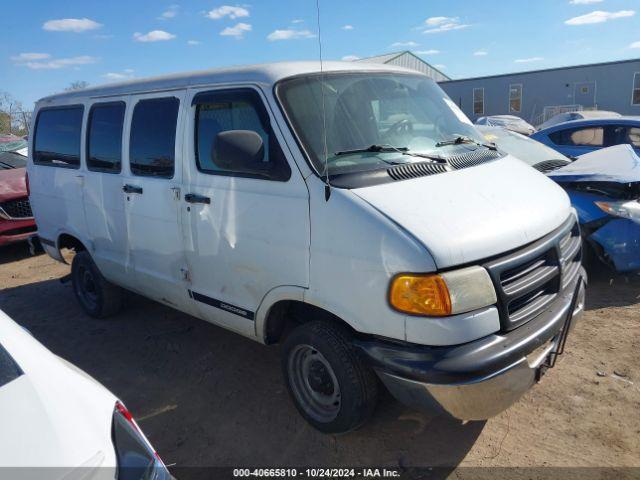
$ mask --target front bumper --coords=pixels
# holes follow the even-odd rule
[[[553,366],[556,356],[561,353],[570,328],[581,315],[584,309],[586,274],[581,267],[579,274],[563,291],[549,309],[519,328],[505,333],[501,332],[466,344],[450,347],[430,347],[402,344],[378,340],[360,340],[356,343],[391,393],[400,401],[410,406],[435,412],[445,412],[461,420],[482,420],[492,417],[511,406],[533,385],[547,366]]]
[[[616,271],[623,272],[635,271],[640,269],[640,224],[628,219],[616,218],[611,218],[603,224],[594,222],[593,223],[598,225],[597,229],[587,236],[588,241],[597,243],[603,251],[596,249],[597,252],[604,256],[603,260],[608,261],[612,264]],[[585,231],[590,232],[589,224],[586,224]]]
[[[35,234],[37,229],[34,218],[25,219],[7,220],[0,218],[0,246],[20,241],[26,240]]]

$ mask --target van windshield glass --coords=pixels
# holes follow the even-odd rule
[[[420,75],[377,73],[324,73],[286,79],[278,84],[277,94],[295,131],[318,173],[325,175],[323,130],[326,124],[327,166],[331,175],[385,168],[392,164],[425,161],[425,156],[434,156],[434,161],[453,150],[469,147],[468,143],[481,143],[485,140],[462,112],[432,80]],[[464,142],[446,142],[464,137]],[[323,121],[323,103],[326,117]]]

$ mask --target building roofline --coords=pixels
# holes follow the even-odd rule
[[[386,56],[390,56],[390,58],[384,62],[386,64],[391,61],[405,54],[409,54],[427,65],[432,69],[444,77],[449,79],[445,81],[451,81],[450,77],[434,66],[409,50],[402,50],[404,51],[392,52],[385,54],[381,54],[368,57],[364,57],[357,60],[359,62],[365,62],[369,59],[381,57]]]
[[[499,74],[474,77],[470,77],[459,79],[452,79],[438,83],[449,83],[462,82],[474,80],[480,80],[496,78],[540,73],[563,70],[567,70],[590,67],[609,66],[607,65],[630,63],[635,62],[639,62],[640,58],[636,58],[634,59],[629,59],[612,61],[596,63],[575,65],[559,67],[555,67],[542,69],[533,70]]]

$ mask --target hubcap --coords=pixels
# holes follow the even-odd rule
[[[296,346],[291,352],[288,361],[288,375],[293,394],[299,406],[312,418],[320,422],[327,423],[335,419],[340,411],[341,401],[340,387],[332,367],[324,356],[312,346],[304,344]]]

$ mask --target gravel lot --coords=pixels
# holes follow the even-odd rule
[[[486,478],[514,470],[479,470],[453,467],[640,467],[640,277],[612,277],[603,271],[592,272],[587,295],[587,312],[570,337],[565,354],[539,384],[511,409],[486,422],[461,423],[412,411],[385,395],[373,421],[357,432],[341,436],[326,436],[315,432],[298,416],[281,381],[277,347],[266,347],[133,294],[125,311],[113,319],[100,321],[85,316],[76,302],[70,286],[59,281],[70,269],[43,254],[31,257],[25,244],[0,249],[0,308],[31,331],[48,348],[88,372],[126,402],[167,464],[182,466],[277,466],[292,465],[339,466],[343,465],[434,466],[447,467],[439,472],[466,479],[471,472],[494,472]],[[640,478],[640,469],[623,469],[616,474],[628,478]],[[605,479],[611,471],[593,468],[583,470]],[[541,470],[532,468],[521,478],[535,478]]]

